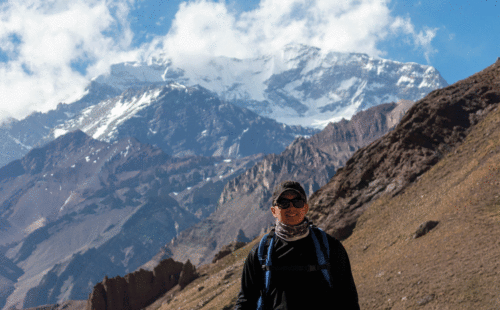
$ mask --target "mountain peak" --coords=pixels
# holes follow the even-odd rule
[[[153,62],[114,65],[110,74],[96,78],[96,82],[124,90],[129,87],[147,84],[176,82],[187,87],[197,85],[207,89],[225,101],[247,108],[262,116],[269,117],[288,125],[298,125],[322,129],[329,123],[344,117],[348,119],[357,112],[379,104],[398,101],[402,99],[417,101],[434,89],[447,86],[446,82],[434,67],[412,63],[402,63],[385,59],[376,59],[360,53],[325,52],[315,47],[293,43],[285,46],[280,53],[253,58],[239,59],[224,57],[214,57],[209,59],[204,67],[178,66],[171,61],[157,59]]]

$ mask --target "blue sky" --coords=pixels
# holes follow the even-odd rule
[[[53,108],[60,102],[70,102],[80,96],[91,78],[108,71],[111,64],[126,61],[147,60],[150,56],[163,52],[179,63],[203,56],[253,57],[278,50],[286,43],[295,42],[317,46],[324,51],[362,52],[371,56],[406,62],[414,62],[434,66],[450,84],[467,77],[492,64],[500,54],[500,3],[496,0],[455,1],[427,0],[414,1],[408,0],[261,0],[191,1],[167,0],[0,0],[0,115],[0,119],[9,116],[21,118],[33,111],[45,111]]]

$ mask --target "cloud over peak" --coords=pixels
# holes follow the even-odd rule
[[[436,34],[437,29],[416,30],[410,19],[391,15],[388,0],[262,0],[254,10],[238,13],[223,1],[199,0],[181,3],[170,28],[165,35],[158,36],[138,47],[131,46],[134,36],[130,23],[136,0],[12,0],[0,5],[0,75],[8,78],[0,80],[0,92],[4,95],[0,104],[0,110],[17,118],[24,117],[33,111],[45,111],[55,107],[60,102],[70,102],[81,96],[90,78],[107,72],[113,63],[146,59],[151,55],[166,54],[179,66],[186,65],[195,66],[204,64],[204,59],[215,56],[242,58],[273,54],[281,51],[288,43],[299,43],[318,47],[323,52],[335,51],[365,53],[374,57],[383,57],[388,52],[380,49],[380,43],[403,36],[411,46],[420,50],[428,59],[435,51],[432,47],[432,40]]]
[[[229,11],[224,3],[217,3],[204,0],[181,4],[168,34],[162,38],[156,38],[155,46],[159,46],[163,52],[179,60],[189,55],[223,56],[241,58],[250,57],[277,52],[290,43],[300,43],[318,47],[325,51],[354,52],[366,53],[372,56],[380,56],[385,53],[377,48],[377,43],[386,38],[391,25],[395,20],[391,16],[385,0],[343,1],[317,0],[313,1],[297,0],[262,0],[255,10],[239,14]]]

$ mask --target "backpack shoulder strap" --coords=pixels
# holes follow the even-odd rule
[[[275,239],[274,228],[273,228],[270,233],[264,235],[261,240],[258,249],[258,257],[261,267],[272,266],[271,255],[272,250]],[[264,306],[264,298],[268,295],[268,291],[270,286],[271,275],[270,270],[265,271],[264,288],[260,290],[260,296],[257,305],[257,310],[262,310]],[[264,259],[264,254],[266,249],[267,254]]]
[[[330,268],[329,264],[330,260],[329,253],[330,255],[328,240],[326,234],[323,230],[318,227],[311,225],[311,235],[315,245],[316,253],[319,265],[326,265],[328,268],[321,270],[330,287],[332,286],[330,279]],[[322,241],[324,247],[322,248],[319,241]],[[319,234],[321,234],[321,238],[316,237]],[[323,251],[324,248],[324,253]]]

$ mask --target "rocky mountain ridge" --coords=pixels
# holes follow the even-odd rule
[[[36,112],[21,120],[10,119],[0,123],[0,167],[22,157],[33,147],[39,147],[65,132],[77,129],[78,120],[92,122],[88,115],[79,115],[88,108],[102,103],[92,111],[97,112],[118,103],[120,99],[112,99],[123,93],[123,97],[138,95],[135,102],[146,94],[136,94],[141,89],[158,88],[173,82],[191,87],[199,85],[225,102],[249,109],[264,117],[268,117],[291,126],[280,133],[287,142],[269,143],[280,147],[268,152],[280,153],[297,135],[312,135],[305,129],[294,129],[292,125],[300,125],[322,129],[331,121],[336,121],[344,117],[348,119],[357,112],[381,103],[407,99],[416,101],[432,90],[442,87],[447,84],[434,68],[413,63],[404,64],[382,59],[374,59],[362,54],[331,53],[326,55],[314,47],[292,44],[276,55],[268,55],[253,59],[229,59],[222,57],[212,59],[202,68],[178,68],[164,55],[157,55],[142,63],[127,63],[114,65],[110,74],[97,77],[90,82],[83,97],[75,102],[66,104],[60,103],[57,108],[46,113]],[[222,155],[238,153],[237,147],[242,145],[237,137],[244,140],[253,135],[245,129],[253,127],[235,128],[229,126],[217,137],[208,136],[208,131],[199,136],[205,129],[192,135],[203,150],[186,150],[182,142],[178,141],[162,149],[168,153],[191,154],[208,156],[210,152]],[[142,128],[132,132],[141,142],[161,145],[162,139],[158,137],[158,122],[153,120],[141,120],[136,118],[129,121],[133,128]],[[162,128],[180,131],[186,128],[161,124]],[[211,140],[224,139],[227,146],[221,146]],[[121,101],[115,112],[131,103]],[[266,130],[277,130],[274,125],[265,125]],[[264,142],[258,139],[265,154],[269,151],[263,146]],[[117,116],[111,123],[125,119]],[[245,149],[240,152],[247,154],[252,150]]]
[[[82,98],[71,104],[58,104],[57,108],[44,113],[38,112],[33,113],[21,120],[11,118],[5,121],[0,124],[0,167],[5,165],[14,160],[22,158],[25,155],[33,148],[41,145],[37,144],[46,137],[50,132],[52,128],[70,119],[87,107],[96,104],[102,100],[119,95],[120,91],[111,87],[93,82],[92,81],[86,89],[86,93]]]
[[[158,146],[166,153],[176,157],[192,155],[211,156],[223,156],[227,158],[238,158],[262,153],[266,154],[280,152],[298,136],[310,136],[318,130],[280,124],[273,120],[259,116],[252,111],[223,102],[214,94],[198,86],[188,87],[175,83],[165,85],[152,85],[138,89],[131,88],[125,91],[119,96],[102,101],[83,110],[72,119],[55,127],[41,144],[51,140],[62,134],[79,129],[95,139],[111,143],[126,137],[134,137],[142,142]]]
[[[126,137],[134,137],[141,142],[159,146],[168,154],[178,157],[191,155],[212,156],[224,156],[230,158],[242,157],[262,153],[280,152],[299,135],[309,136],[319,131],[313,129],[281,124],[268,118],[262,117],[246,109],[223,102],[214,94],[199,86],[187,87],[174,83],[155,83],[139,88],[131,87],[122,92],[112,87],[92,82],[87,89],[87,94],[72,104],[59,104],[57,108],[46,113],[35,112],[22,120],[9,119],[0,125],[0,147],[5,151],[0,153],[0,167],[23,156],[34,147],[40,147],[66,133],[79,129],[96,139],[111,143]]]

